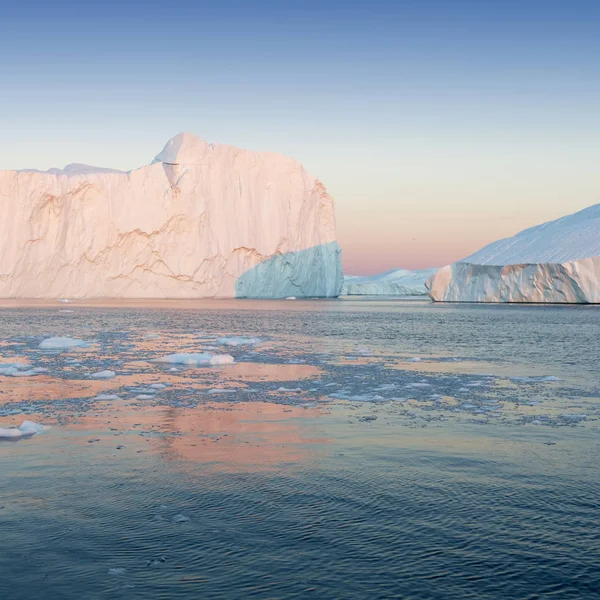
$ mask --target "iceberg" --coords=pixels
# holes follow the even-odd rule
[[[600,203],[578,212],[525,230],[512,237],[493,242],[467,258],[442,268],[427,281],[430,297],[435,301],[446,302],[563,303],[600,303]]]
[[[405,296],[425,296],[429,293],[424,283],[437,271],[437,267],[423,270],[412,271],[403,269],[396,269],[369,276],[361,276],[345,275],[341,295],[382,295]]]
[[[334,202],[322,183],[291,158],[272,153],[260,153],[207,142],[191,134],[184,132],[170,139],[151,164],[128,172],[76,164],[47,171],[0,171],[0,298],[56,298],[60,301],[88,298],[179,298],[224,297],[268,298],[305,297],[337,297],[342,286],[341,251],[336,241]]]

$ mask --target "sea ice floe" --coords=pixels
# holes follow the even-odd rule
[[[567,421],[574,422],[578,422],[583,421],[587,419],[587,414],[561,414],[560,417],[565,420]]]
[[[114,576],[118,576],[123,575],[127,572],[125,568],[112,568],[108,570],[108,575]]]
[[[18,428],[0,428],[0,440],[17,440],[30,437],[41,432],[45,429],[43,425],[30,421],[25,420]]]
[[[120,398],[118,395],[114,394],[99,394],[93,399],[95,400],[104,401],[119,400]]]
[[[97,372],[91,375],[92,378],[99,379],[109,379],[114,378],[117,374],[113,371],[109,370],[102,370],[104,371]]]
[[[221,337],[216,340],[217,343],[222,345],[238,347],[239,346],[254,345],[258,344],[262,341],[260,338],[252,337],[233,336],[231,337]]]
[[[216,355],[208,353],[175,353],[154,360],[154,362],[163,363],[180,364],[188,366],[213,366],[234,364],[234,357],[228,354]]]
[[[150,400],[155,399],[155,396],[154,395],[146,394],[140,394],[136,396],[135,395],[135,399],[140,400]]]
[[[213,388],[206,390],[205,394],[212,395],[225,394],[234,393],[238,390],[235,389],[223,388]]]
[[[82,340],[65,337],[52,337],[43,340],[39,345],[39,349],[61,350],[82,347],[89,347],[89,343]]]
[[[39,367],[32,368],[32,364],[20,363],[5,363],[0,366],[0,375],[16,377],[25,377],[34,376],[47,371],[47,368]]]
[[[157,390],[164,389],[168,387],[166,384],[160,383],[152,383],[154,384],[150,384],[149,387]]]
[[[302,388],[287,388],[282,386],[278,388],[274,391],[281,392],[291,392],[298,393],[303,391]]]
[[[406,358],[406,362],[420,362],[421,360],[421,358],[417,357],[412,357],[407,359]]]

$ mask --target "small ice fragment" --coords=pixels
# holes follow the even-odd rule
[[[91,375],[92,378],[99,379],[109,379],[114,378],[117,374],[113,371],[109,370],[102,370],[104,371],[97,372]]]
[[[190,520],[189,517],[185,516],[181,514],[176,514],[172,519],[173,522],[176,523],[180,523],[187,522]]]
[[[254,345],[261,343],[261,338],[250,337],[234,336],[232,337],[221,337],[216,340],[218,344],[237,347],[237,346]]]
[[[157,390],[164,389],[168,387],[166,384],[159,383],[155,383],[149,385],[150,388],[157,389]]]
[[[417,357],[412,357],[407,359],[406,358],[406,362],[420,362],[421,360],[421,358]]]
[[[563,414],[559,415],[564,419],[569,421],[576,422],[582,421],[587,419],[587,414]]]
[[[118,576],[122,575],[126,573],[126,569],[122,568],[112,568],[108,570],[108,574],[112,576]]]
[[[155,396],[154,395],[144,394],[140,394],[136,396],[135,395],[135,399],[140,400],[150,400],[155,399]]]
[[[39,349],[48,349],[61,350],[80,347],[89,347],[89,343],[82,340],[65,337],[52,337],[43,340],[39,345]]]
[[[94,399],[94,400],[105,401],[119,400],[120,398],[118,395],[114,394],[98,394]]]
[[[277,390],[275,391],[282,392],[292,392],[296,393],[304,391],[301,389],[303,388],[287,388],[282,386],[282,387],[277,388]]]
[[[30,421],[26,420],[17,428],[10,428],[6,429],[0,428],[0,440],[16,440],[31,437],[36,434],[41,432],[45,429],[43,425]]]
[[[206,391],[206,394],[210,395],[223,394],[234,393],[238,390],[235,389],[217,388],[213,388]]]
[[[298,299],[294,296],[290,296],[285,299],[287,300],[294,300]]]
[[[163,363],[180,364],[188,366],[212,366],[232,364],[234,363],[234,357],[228,354],[216,355],[208,353],[174,353],[154,360],[154,362]]]

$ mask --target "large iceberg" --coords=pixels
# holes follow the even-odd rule
[[[225,145],[211,144],[185,132],[172,138],[151,164],[129,172],[78,165],[47,171],[0,171],[0,298],[187,298],[210,297],[334,297],[339,294],[343,280],[340,249],[336,241],[334,203],[321,182],[307,173],[295,160],[275,154],[252,152]]]
[[[426,296],[428,291],[424,283],[437,271],[437,267],[423,270],[412,271],[404,269],[396,269],[369,276],[361,276],[345,275],[341,295],[382,295],[405,296]]]
[[[525,230],[512,237],[496,241],[463,260],[440,269],[427,283],[431,298],[435,301],[460,302],[584,303],[600,303],[600,203],[581,211]]]

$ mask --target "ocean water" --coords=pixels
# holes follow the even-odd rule
[[[593,598],[600,588],[600,469],[598,465],[600,398],[600,314],[594,306],[440,305],[421,300],[351,298],[332,301],[235,301],[38,304],[5,303],[0,309],[0,428],[18,427],[24,419],[45,425],[44,432],[15,442],[0,442],[0,599],[343,598]],[[69,338],[75,342],[44,342],[53,337]]]

